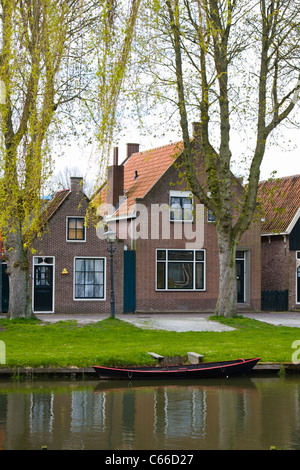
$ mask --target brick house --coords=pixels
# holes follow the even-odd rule
[[[98,238],[92,217],[87,219],[86,224],[86,217],[90,204],[88,199],[82,191],[82,178],[71,178],[70,189],[58,191],[47,204],[42,216],[42,234],[33,241],[34,254],[29,256],[32,287],[32,305],[34,313],[54,313],[75,314],[110,313],[110,271],[109,254],[107,250],[107,242]],[[114,255],[114,266],[115,298],[116,312],[121,312],[123,307],[123,281],[122,258],[123,250],[122,241],[116,244],[116,251]]]
[[[261,226],[262,266],[261,270],[262,274],[262,292],[287,292],[287,309],[300,309],[300,175],[296,175],[273,180],[261,182],[259,186],[259,198],[261,202],[264,220]]]
[[[127,144],[127,157],[119,166],[118,161],[118,148],[114,149],[113,163],[109,169],[107,182],[93,199],[93,203],[97,208],[98,212],[118,234],[119,239],[124,240],[124,312],[163,312],[213,311],[218,297],[219,273],[219,265],[216,232],[212,215],[192,197],[180,175],[183,170],[183,143],[179,142],[140,153],[138,144]],[[260,273],[261,261],[260,224],[253,222],[240,241],[236,257],[238,292],[237,304],[240,309],[260,309],[261,301],[261,284]],[[236,193],[242,190],[239,180],[234,181]],[[197,145],[197,141],[194,137],[192,145]]]

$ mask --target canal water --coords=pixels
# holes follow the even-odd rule
[[[272,447],[279,449],[300,449],[300,376],[287,377],[257,377],[172,382],[138,382],[61,380],[53,381],[0,381],[0,450],[40,450],[45,446],[50,450],[193,450],[268,450]]]

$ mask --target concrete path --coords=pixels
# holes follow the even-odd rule
[[[233,328],[208,320],[212,313],[190,314],[181,313],[173,314],[166,314],[140,313],[142,314],[118,315],[115,317],[143,328],[158,329],[181,332],[188,331],[231,331]],[[294,327],[300,328],[300,312],[269,312],[265,313],[243,313],[244,316],[255,319],[275,325]],[[109,316],[105,314],[93,315],[87,315],[85,314],[79,315],[41,314],[36,316],[43,321],[48,322],[55,322],[69,320],[75,320],[80,324],[86,324],[101,321]]]

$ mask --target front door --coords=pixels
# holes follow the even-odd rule
[[[53,275],[54,271],[53,269],[52,258],[37,258],[37,260],[44,260],[39,263],[34,264],[34,312],[53,312]]]
[[[236,261],[236,265],[237,287],[237,302],[240,303],[244,303],[245,301],[245,262],[244,253],[243,251],[239,251],[237,252]]]
[[[133,251],[124,251],[124,301],[123,299],[124,304],[123,307],[124,313],[131,313],[135,312],[136,304],[136,252],[132,250]]]
[[[297,269],[297,303],[300,303],[300,265]]]

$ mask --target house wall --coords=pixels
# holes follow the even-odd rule
[[[170,239],[151,239],[151,221],[149,217],[148,239],[137,239],[134,245],[136,252],[136,311],[213,311],[217,302],[219,283],[219,265],[216,232],[214,224],[207,222],[207,212],[205,208],[204,235],[204,245],[196,248],[205,249],[206,255],[205,271],[206,277],[206,291],[156,291],[156,249],[185,249],[188,239],[175,239],[173,230],[176,222],[171,223],[171,234]],[[240,243],[240,249],[249,250],[249,271],[247,280],[248,298],[246,303],[241,306],[260,310],[261,302],[261,295],[260,256],[261,252],[260,237],[260,228],[258,224],[252,224],[251,228],[244,235]],[[151,204],[169,204],[169,190],[185,190],[185,186],[178,184],[170,185],[171,181],[177,182],[178,178],[175,168],[171,168],[155,185],[143,200],[136,201],[145,204],[149,215],[151,211]],[[125,241],[130,247],[131,239]],[[195,230],[195,223],[192,228]]]
[[[262,290],[289,290],[289,309],[292,309],[296,307],[296,251],[289,250],[289,236],[275,235],[270,236],[263,236],[261,244],[262,248],[261,268],[262,278]]]
[[[36,251],[35,256],[41,255],[55,257],[55,294],[54,299],[55,313],[72,314],[85,314],[106,313],[110,314],[110,260],[107,248],[107,244],[105,240],[101,240],[97,237],[95,228],[91,222],[86,229],[86,242],[66,242],[66,220],[67,216],[85,216],[88,206],[88,202],[81,192],[71,192],[67,198],[53,216],[48,223],[41,238],[34,241],[33,247]],[[74,290],[74,257],[102,257],[106,258],[106,300],[73,300]],[[114,269],[115,303],[116,313],[122,312],[123,308],[123,244],[120,242],[116,244],[117,249],[114,255]],[[32,278],[33,272],[33,256],[30,256],[30,272]],[[68,274],[62,274],[64,267],[68,272]]]

